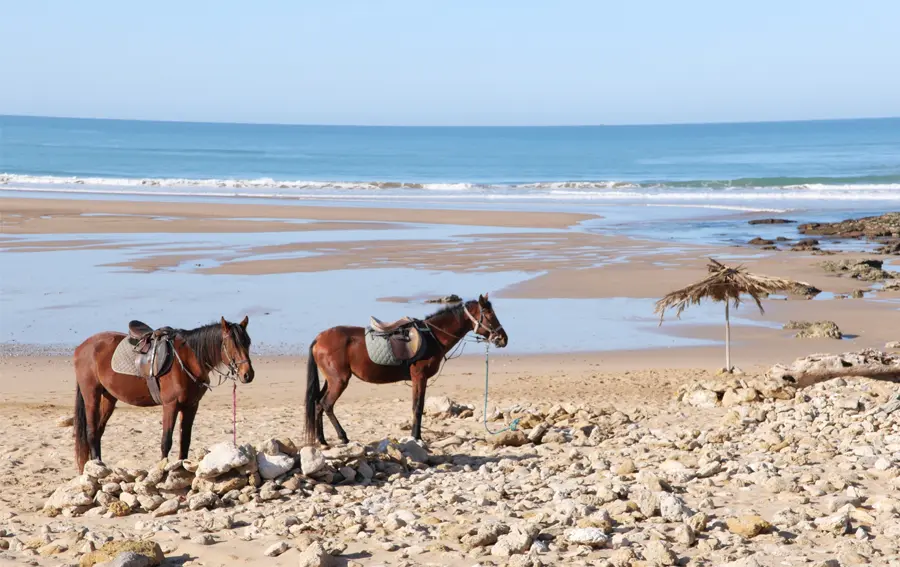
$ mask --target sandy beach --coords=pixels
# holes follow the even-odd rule
[[[721,565],[755,555],[760,566],[822,561],[856,552],[875,564],[892,564],[900,552],[892,535],[900,505],[890,511],[874,503],[896,498],[897,444],[886,421],[877,456],[842,442],[833,424],[821,434],[831,459],[792,460],[787,454],[805,452],[810,436],[790,433],[786,415],[802,412],[803,394],[770,398],[760,386],[745,404],[697,408],[684,400],[684,390],[702,382],[722,384],[722,390],[747,391],[771,366],[813,353],[877,348],[900,338],[900,292],[871,290],[873,284],[826,272],[818,264],[826,258],[879,258],[900,269],[892,257],[846,252],[834,255],[640,240],[589,229],[602,215],[493,210],[374,208],[361,207],[5,198],[0,201],[0,254],[8,266],[35,266],[35,279],[58,278],[59,304],[28,279],[4,280],[4,355],[0,362],[0,541],[11,541],[12,552],[0,549],[0,564],[76,564],[85,540],[71,531],[80,526],[107,538],[149,538],[161,544],[168,565],[294,564],[312,539],[322,539],[347,565],[611,565],[604,560],[634,556],[615,565],[656,565],[647,556],[662,547],[688,565]],[[250,312],[249,333],[270,349],[254,356],[255,382],[238,387],[238,442],[260,444],[271,438],[301,440],[306,361],[300,347],[326,326],[364,321],[371,315],[425,314],[437,308],[421,301],[448,293],[475,294],[488,291],[510,335],[511,349],[491,351],[490,406],[501,410],[494,428],[508,421],[511,408],[534,408],[558,433],[556,442],[518,447],[493,445],[480,422],[485,358],[477,345],[446,365],[427,393],[473,407],[466,417],[427,415],[424,436],[434,459],[395,478],[317,489],[305,480],[292,496],[212,511],[188,511],[158,519],[141,510],[127,517],[49,517],[41,510],[48,495],[75,475],[72,429],[56,422],[72,413],[74,386],[69,348],[95,331],[124,329],[130,316],[186,327],[191,316],[197,326],[224,313],[235,320]],[[765,316],[746,303],[733,323],[734,360],[743,372],[738,378],[716,375],[723,362],[721,310],[708,305],[681,323],[671,316],[657,329],[651,302],[704,276],[707,256],[742,264],[752,271],[804,281],[824,291],[819,298],[788,297],[764,300]],[[372,386],[354,379],[335,409],[351,439],[365,445],[407,435],[412,396],[408,385]],[[160,409],[119,406],[102,440],[105,463],[144,470],[158,461]],[[205,396],[195,425],[191,457],[201,459],[205,448],[231,438],[231,388],[227,384]],[[540,554],[503,556],[489,544],[470,546],[458,530],[498,522],[515,534],[520,524],[539,526]],[[855,380],[845,388],[824,385],[811,394],[824,416],[838,397],[856,396],[867,410],[890,399],[890,385]],[[367,278],[395,272],[399,275],[371,284],[371,297],[357,304],[361,287],[321,288],[338,279],[298,280],[291,304],[267,294],[266,281],[283,288],[280,277]],[[797,339],[781,326],[791,320],[834,320],[845,339]],[[602,527],[601,508],[610,510],[609,544],[593,548],[566,541],[571,529]],[[245,290],[241,296],[197,293],[179,302],[175,277]],[[813,519],[840,514],[844,503],[856,503],[846,518],[857,538],[818,528]],[[739,535],[726,521],[756,514],[771,522],[762,535]],[[147,292],[120,293],[131,284],[104,285],[97,274],[112,274],[158,285]],[[639,489],[678,503],[678,513],[641,509]],[[391,523],[371,506],[381,497],[394,503],[385,512],[409,511],[414,519]],[[228,513],[231,526],[210,532],[199,527],[205,518]],[[853,410],[842,424],[865,436],[863,412]],[[347,310],[326,314],[330,292],[347,296]],[[298,531],[272,524],[288,516],[309,517]],[[285,540],[287,552],[268,559],[262,551]],[[878,475],[866,473],[879,455],[891,462]],[[779,512],[800,509],[805,516],[789,524]],[[164,305],[155,304],[152,289],[169,289]],[[865,289],[864,299],[832,298]],[[696,473],[712,462],[719,467],[706,477]],[[762,448],[758,440],[771,433],[780,437]],[[696,430],[694,446],[678,436]],[[61,253],[71,260],[50,271]],[[772,488],[779,469],[787,484]],[[44,546],[66,540],[53,554]],[[864,496],[846,500],[850,487]]]

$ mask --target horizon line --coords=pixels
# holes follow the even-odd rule
[[[477,124],[470,125],[462,124],[457,125],[441,124],[346,124],[275,122],[190,120],[179,120],[103,117],[26,114],[8,114],[0,113],[0,118],[30,118],[64,120],[94,120],[124,122],[139,122],[171,124],[222,125],[293,127],[354,128],[521,128],[605,128],[638,127],[693,126],[736,125],[823,122],[858,121],[891,120],[900,119],[900,116],[850,117],[776,120],[753,120],[737,121],[731,120],[700,122],[661,122],[606,124]]]

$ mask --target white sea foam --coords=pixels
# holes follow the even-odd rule
[[[592,181],[503,184],[451,183],[410,183],[379,181],[345,181],[277,180],[270,178],[245,179],[119,178],[39,176],[0,173],[0,189],[7,191],[158,196],[184,196],[230,198],[329,199],[414,199],[420,197],[431,199],[456,200],[475,198],[493,200],[622,201],[653,202],[730,202],[842,200],[900,201],[900,183],[823,184],[819,183],[764,187],[719,185],[710,187],[698,182],[696,187],[685,186],[685,182],[646,184],[618,181]]]

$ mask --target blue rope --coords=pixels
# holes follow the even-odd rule
[[[483,422],[484,428],[489,434],[494,435],[507,431],[517,431],[517,429],[520,418],[515,419],[506,427],[497,431],[492,431],[488,426],[487,418],[488,402],[489,376],[489,352],[490,342],[485,342],[485,388],[484,399]]]

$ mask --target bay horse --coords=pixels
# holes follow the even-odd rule
[[[209,374],[214,370],[225,376],[248,383],[255,377],[249,354],[251,340],[246,331],[248,316],[237,324],[228,322],[222,317],[221,321],[189,330],[174,329],[172,343],[175,355],[170,371],[159,377],[159,392],[163,410],[161,451],[163,459],[167,458],[173,443],[173,433],[177,415],[181,413],[180,459],[187,459],[191,438],[191,431],[200,400],[210,387]],[[116,348],[127,335],[117,332],[101,332],[90,337],[76,348],[74,356],[76,387],[74,422],[76,467],[81,474],[88,459],[101,460],[101,437],[118,400],[136,406],[145,407],[157,405],[153,399],[146,381],[139,377],[117,373],[112,368],[112,358]]]
[[[323,414],[327,414],[342,444],[350,441],[334,413],[334,405],[346,388],[352,375],[368,383],[383,384],[411,380],[413,403],[413,439],[421,440],[421,425],[427,380],[436,374],[449,353],[469,332],[474,332],[501,349],[508,344],[508,337],[498,319],[486,294],[474,300],[447,307],[427,317],[422,321],[431,332],[424,335],[425,350],[416,363],[400,366],[378,365],[370,359],[366,345],[364,327],[338,326],[321,332],[310,345],[308,361],[305,424],[307,444],[326,445]],[[325,385],[319,388],[319,370],[325,377]]]

